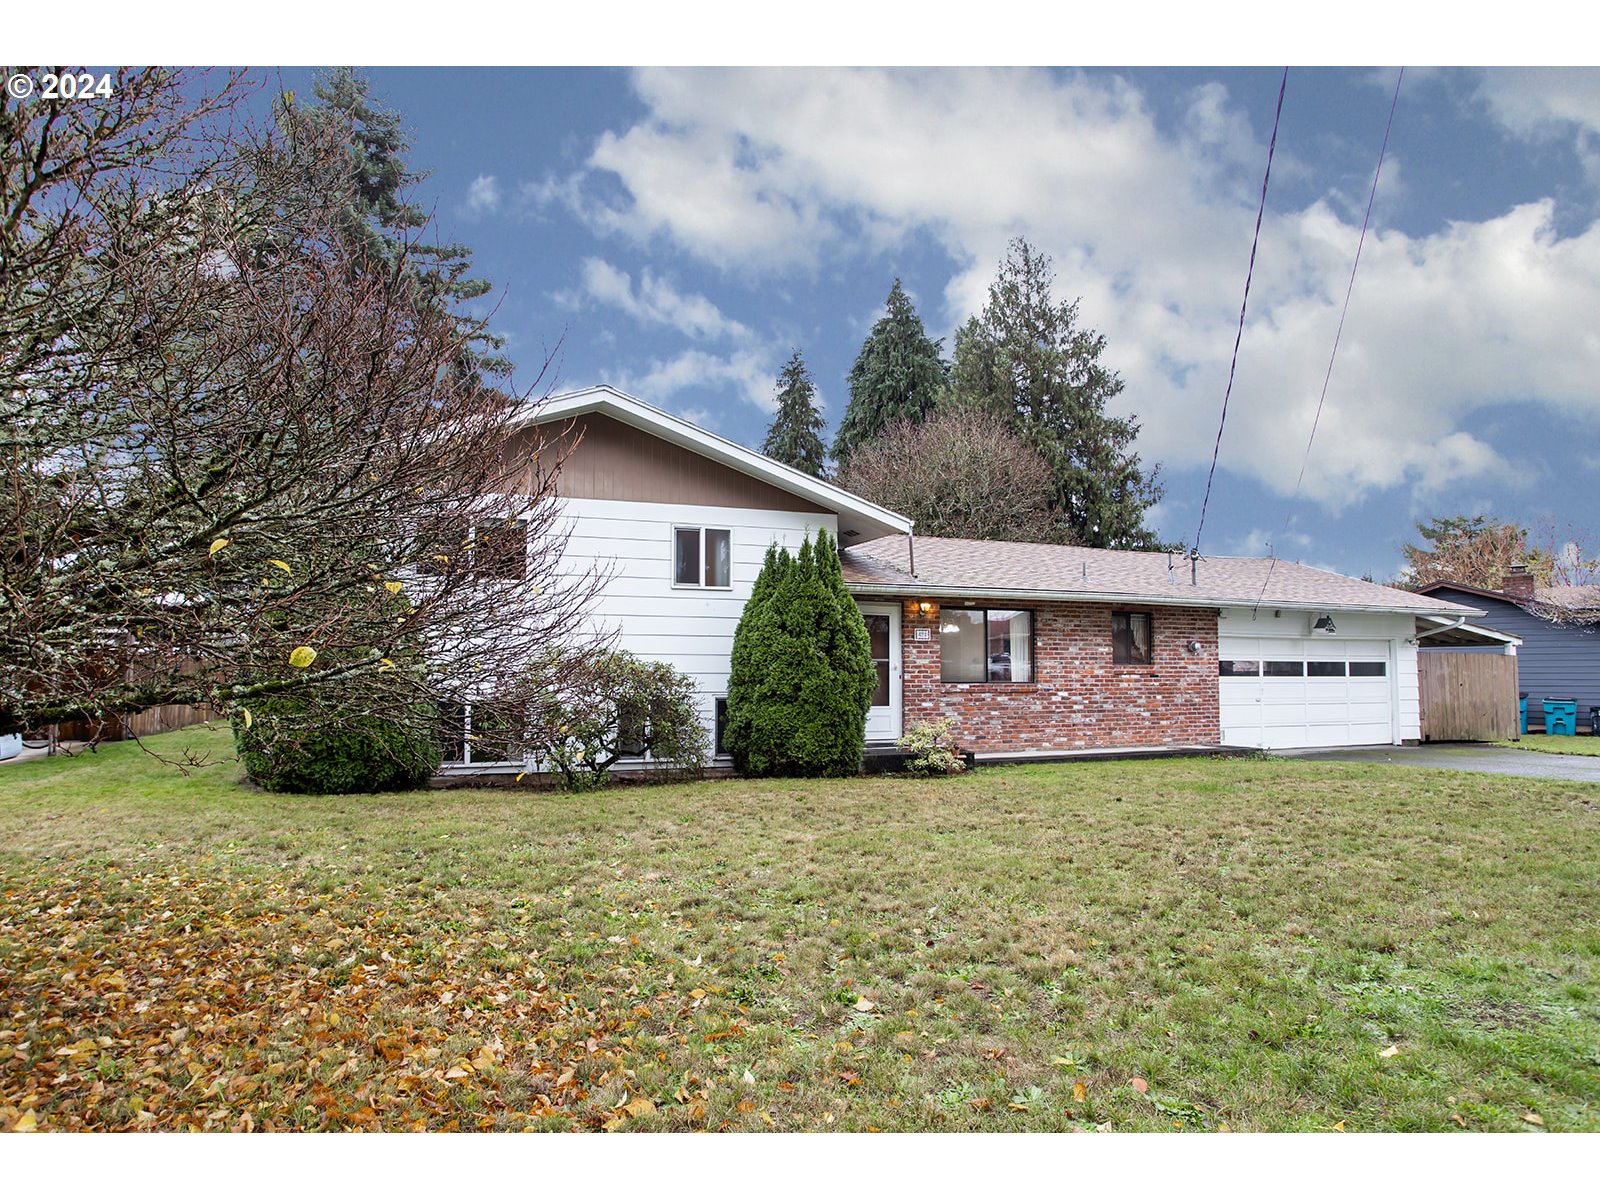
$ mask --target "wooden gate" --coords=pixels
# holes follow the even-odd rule
[[[1424,741],[1474,741],[1518,739],[1519,727],[1517,658],[1510,655],[1440,652],[1419,652],[1418,663],[1422,737]]]

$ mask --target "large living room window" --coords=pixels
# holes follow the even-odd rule
[[[940,643],[942,682],[1032,682],[1032,613],[1025,610],[945,608],[941,612]]]
[[[673,529],[674,586],[686,587],[727,588],[731,586],[731,535],[729,530],[680,526]]]
[[[1150,613],[1116,612],[1112,614],[1113,658],[1114,664],[1127,664],[1148,665],[1152,662],[1152,619]]]

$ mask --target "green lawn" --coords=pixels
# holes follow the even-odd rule
[[[1593,736],[1554,736],[1542,734],[1525,734],[1517,741],[1505,741],[1494,743],[1503,747],[1546,753],[1600,756],[1600,739]]]
[[[0,768],[0,1128],[237,1128],[1141,1130],[1600,1130],[1600,786],[1407,769],[1244,759],[1012,767],[946,780],[720,782],[617,790],[594,796],[488,790],[302,799],[246,790],[232,761],[183,773],[120,744],[85,757]],[[186,744],[227,756],[227,735],[190,731],[150,741],[171,756]]]

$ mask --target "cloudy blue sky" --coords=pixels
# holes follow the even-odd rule
[[[833,422],[847,399],[845,376],[895,277],[901,278],[934,336],[945,338],[979,306],[1008,238],[1021,233],[1055,258],[1058,289],[1108,341],[1106,357],[1128,384],[1118,402],[1141,421],[1144,460],[1161,464],[1167,492],[1154,520],[1166,538],[1192,540],[1228,372],[1280,70],[480,69],[373,68],[374,90],[415,133],[414,165],[432,173],[419,192],[443,230],[472,245],[526,387],[550,350],[558,388],[607,382],[749,445],[759,444],[771,415],[774,376],[794,347],[803,351]],[[1398,71],[1291,68],[1242,348],[1202,548],[1214,553],[1277,553],[1348,572],[1393,575],[1415,519],[1442,512],[1490,511],[1525,521],[1586,519],[1600,500],[1600,70],[1408,70],[1327,400],[1308,461],[1304,452],[1342,306]],[[283,69],[283,85],[307,90],[309,72]]]
[[[758,446],[771,415],[774,376],[794,348],[805,354],[833,425],[847,400],[846,374],[895,277],[902,280],[933,335],[944,339],[979,306],[1008,238],[1021,233],[1055,258],[1058,296],[1081,299],[1081,320],[1107,337],[1106,359],[1127,381],[1118,405],[1142,423],[1139,449],[1167,486],[1153,521],[1167,539],[1193,540],[1229,365],[1281,68],[484,68],[370,67],[375,95],[402,114],[414,137],[412,164],[430,175],[417,194],[444,233],[471,245],[524,388],[610,383],[744,443]],[[1339,319],[1398,70],[1291,68],[1238,368],[1201,548],[1215,554],[1278,554],[1350,573],[1393,577],[1416,519],[1461,511],[1600,526],[1600,69],[1408,68],[1327,400],[1309,459],[1304,453]],[[310,68],[268,69],[265,84],[309,92]],[[775,59],[768,46],[691,54],[708,60]],[[638,50],[650,29],[631,28],[602,58]],[[513,55],[538,24],[509,31],[496,53]]]

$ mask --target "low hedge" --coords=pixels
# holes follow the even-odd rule
[[[233,721],[235,745],[250,779],[268,791],[307,794],[339,794],[405,790],[425,786],[439,766],[442,755],[431,723],[418,714],[414,721],[400,721],[374,714],[331,719],[327,713],[315,712],[302,700],[276,699],[252,703],[250,725],[239,715]]]

